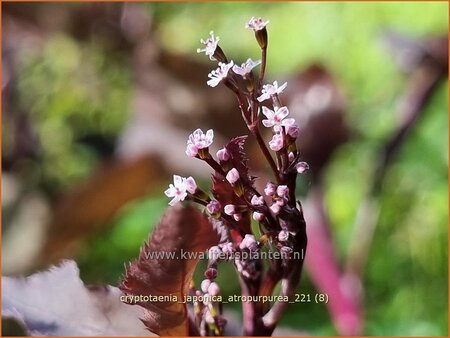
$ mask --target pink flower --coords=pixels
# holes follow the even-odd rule
[[[280,254],[281,252],[282,256],[289,257],[289,256],[293,251],[292,247],[284,246],[280,248]]]
[[[287,197],[289,192],[289,188],[285,185],[279,185],[276,191],[278,196],[282,198]]]
[[[258,197],[257,195],[253,195],[252,199],[251,200],[251,204],[254,206],[260,206],[264,205],[264,200],[263,196]]]
[[[293,152],[289,152],[288,157],[289,162],[292,162],[294,160],[295,156]]]
[[[253,68],[260,64],[261,64],[261,60],[253,61],[249,58],[248,60],[239,67],[238,65],[234,65],[233,67],[233,71],[237,74],[242,76],[243,77],[244,77],[251,72]]]
[[[208,257],[209,259],[214,261],[219,259],[221,255],[222,251],[221,250],[218,246],[213,246],[209,249],[208,253]]]
[[[280,107],[282,108],[275,107],[274,111],[264,106],[263,105],[262,110],[263,114],[268,118],[264,120],[262,120],[263,125],[268,128],[276,126],[280,126],[285,118],[289,113],[289,111],[287,107]]]
[[[221,244],[222,251],[223,253],[229,255],[227,254],[232,254],[235,250],[233,244],[231,242],[228,242]]]
[[[206,207],[207,211],[211,214],[213,214],[217,213],[221,211],[221,206],[219,202],[215,200],[213,200],[209,202]]]
[[[192,177],[188,177],[187,179],[186,177],[185,183],[186,189],[189,193],[193,194],[195,193],[197,189],[197,185],[195,181]]]
[[[230,157],[228,150],[225,148],[221,148],[216,154],[217,158],[221,161],[227,161]]]
[[[285,127],[286,134],[287,134],[293,138],[297,138],[299,134],[299,127],[298,125],[293,118],[289,118],[283,120],[280,125],[275,125],[274,127],[274,131],[278,133],[282,133],[282,127]]]
[[[278,215],[280,211],[281,206],[277,203],[274,203],[270,208],[272,212],[276,215]]]
[[[299,126],[295,123],[293,124],[288,126],[286,129],[287,134],[293,138],[297,138],[299,135]]]
[[[288,118],[290,119],[285,119],[281,122],[281,126],[284,126],[287,134],[293,138],[297,138],[299,134],[299,127],[298,125],[293,118]],[[281,127],[279,126],[277,126],[273,129],[277,132],[281,131]]]
[[[199,148],[200,149],[208,148],[213,142],[214,134],[213,129],[209,129],[205,135],[201,129],[197,129],[191,134],[190,135],[188,139],[187,144],[186,154],[191,157],[193,157],[197,156]]]
[[[278,239],[279,241],[284,242],[288,240],[289,238],[289,232],[285,230],[281,230],[278,235]]]
[[[234,168],[233,168],[227,173],[226,178],[229,183],[233,185],[235,183],[239,180],[240,176],[238,170]]]
[[[233,217],[235,221],[239,222],[242,218],[242,214],[236,213],[231,217]]]
[[[209,309],[208,308],[206,312],[205,310],[204,317],[204,319],[206,323],[211,324],[215,324],[215,320],[213,315],[211,313]]]
[[[211,71],[207,76],[211,79],[207,81],[208,85],[212,87],[216,87],[221,81],[227,77],[229,70],[233,67],[234,63],[235,62],[231,61],[227,64],[220,62],[218,63],[219,67],[215,70]]]
[[[266,196],[273,196],[275,194],[276,190],[276,185],[270,182],[268,182],[265,187],[264,192]]]
[[[164,192],[167,197],[174,197],[168,204],[172,206],[178,202],[183,201],[186,197],[188,192],[192,194],[196,192],[197,186],[195,181],[192,177],[186,178],[177,175],[173,175],[174,184],[170,184],[168,189]]]
[[[255,236],[250,234],[246,234],[244,238],[240,244],[239,245],[240,249],[243,250],[247,248],[248,249],[251,251],[256,251],[258,248],[258,243],[255,238]]]
[[[271,150],[275,151],[279,151],[283,148],[284,144],[284,140],[282,135],[277,133],[278,134],[274,134],[272,139],[273,140],[269,141],[269,146]]]
[[[259,102],[261,102],[265,100],[270,99],[272,96],[281,94],[286,87],[287,87],[287,83],[284,83],[282,86],[278,87],[278,82],[274,80],[273,85],[269,84],[264,85],[262,89],[262,95],[257,98]]]
[[[300,162],[298,163],[297,163],[295,167],[296,167],[297,173],[301,174],[305,172],[305,171],[309,169],[309,165],[305,162]]]
[[[260,17],[258,18],[252,17],[246,25],[245,28],[253,29],[254,31],[258,31],[263,29],[269,22],[270,21],[265,21]]]
[[[254,220],[259,222],[263,221],[265,217],[264,214],[257,212],[253,212],[252,216]]]
[[[206,293],[208,292],[208,289],[211,283],[212,282],[208,279],[204,279],[201,283],[200,287],[203,292]]]
[[[220,294],[220,288],[216,282],[211,282],[209,286],[207,291],[209,295],[216,296]]]
[[[229,205],[225,205],[224,210],[225,214],[230,215],[228,216],[232,216],[235,212],[235,206],[231,204],[227,204]]]
[[[202,49],[197,49],[197,53],[205,52],[206,55],[209,56],[210,60],[214,60],[213,56],[218,45],[219,40],[220,40],[218,36],[214,38],[214,32],[212,31],[210,32],[210,36],[209,38],[205,40],[201,39],[200,42],[206,47]]]

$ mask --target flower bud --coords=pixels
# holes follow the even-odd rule
[[[279,197],[283,198],[288,196],[289,192],[289,187],[288,189],[287,185],[279,185],[277,188],[276,192]]]
[[[209,202],[206,207],[207,211],[211,214],[215,214],[220,213],[221,209],[221,207],[220,203],[216,200],[213,200]]]
[[[293,152],[289,152],[288,157],[289,162],[292,162],[295,158],[295,156]]]
[[[273,204],[270,208],[271,211],[276,215],[278,215],[280,211],[281,206],[277,203],[273,203]]]
[[[259,198],[257,195],[253,195],[252,199],[251,200],[251,204],[254,206],[260,206],[264,205],[264,200],[263,196],[259,196]]]
[[[230,155],[227,149],[225,148],[221,148],[216,154],[216,155],[220,162],[221,161],[228,161],[230,157]]]
[[[211,283],[211,280],[209,279],[204,279],[201,283],[201,290],[205,293],[209,292],[208,291],[208,289]]]
[[[232,217],[236,220],[234,221],[238,221],[236,222],[240,221],[242,218],[242,214],[236,213],[232,215],[234,216]]]
[[[212,280],[216,278],[217,276],[217,269],[213,268],[212,268],[211,267],[207,269],[204,274],[206,278],[209,278],[207,279]]]
[[[222,251],[223,253],[228,255],[234,253],[235,250],[233,244],[234,243],[228,242],[221,244]]]
[[[210,294],[212,296],[216,296],[220,294],[220,288],[216,282],[211,282],[208,288],[208,294]]]
[[[224,210],[225,214],[230,215],[228,216],[232,216],[235,212],[235,206],[231,204],[227,204],[229,205],[225,205]]]
[[[276,185],[270,182],[268,182],[264,190],[265,195],[268,196],[273,196],[275,194],[276,190]]]
[[[214,318],[209,310],[207,310],[204,315],[205,322],[209,324],[215,324],[215,322]]]
[[[242,250],[247,249],[251,251],[257,251],[258,249],[258,243],[255,238],[255,236],[250,234],[246,234],[244,238],[240,244],[239,245],[240,249]]]
[[[280,252],[282,256],[287,256],[289,257],[293,251],[294,250],[290,247],[286,246],[282,246],[280,249]]]
[[[300,130],[298,125],[295,123],[288,126],[287,125],[286,132],[291,138],[296,139],[299,135]]]
[[[271,150],[276,151],[280,151],[284,146],[284,139],[282,135],[277,133],[275,134],[274,134],[271,140],[270,142],[269,140],[269,146]]]
[[[288,240],[289,238],[289,232],[285,230],[281,230],[278,235],[278,239],[280,242],[284,242]]]
[[[227,173],[226,178],[229,183],[233,185],[234,184],[238,181],[240,177],[239,173],[236,168],[233,168]]]
[[[208,257],[209,259],[214,261],[219,259],[221,254],[221,251],[219,247],[218,246],[214,246],[210,248],[208,252]]]
[[[298,163],[297,163],[295,167],[297,171],[297,173],[301,174],[305,172],[305,171],[309,169],[309,165],[305,162],[300,162]]]
[[[254,220],[260,222],[264,220],[265,218],[264,214],[262,213],[257,212],[253,212],[253,215],[252,216]]]

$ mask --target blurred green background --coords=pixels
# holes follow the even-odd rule
[[[393,31],[415,39],[448,34],[448,4],[443,2],[385,3],[226,3],[152,3],[135,5],[132,15],[150,17],[148,25],[153,45],[139,44],[140,26],[130,28],[125,42],[115,38],[114,22],[122,19],[108,13],[121,10],[121,4],[39,4],[27,11],[20,3],[3,9],[4,101],[2,136],[3,188],[4,204],[3,226],[4,240],[20,223],[21,205],[34,196],[47,205],[49,216],[63,193],[82,183],[108,158],[113,157],[116,142],[133,113],[132,102],[136,95],[136,70],[133,48],[148,48],[149,59],[155,49],[188,58],[213,68],[205,56],[195,53],[200,38],[205,38],[211,29],[221,37],[220,46],[235,60],[258,59],[258,49],[252,34],[243,25],[252,15],[270,19],[269,29],[268,78],[288,78],[311,64],[319,62],[327,67],[344,93],[347,103],[346,122],[357,136],[337,150],[324,174],[326,209],[330,218],[338,258],[342,263],[346,256],[356,212],[369,187],[368,183],[380,146],[395,128],[398,102],[409,77],[400,71],[382,40],[384,32]],[[389,169],[380,194],[380,215],[364,277],[365,297],[363,301],[366,335],[448,335],[448,83],[446,79],[435,91],[429,103]],[[123,272],[123,263],[137,256],[141,245],[165,209],[168,200],[162,194],[166,184],[163,179],[151,187],[149,194],[126,203],[100,230],[88,235],[81,249],[74,253],[84,280],[90,283],[110,283],[116,285]],[[286,314],[281,324],[315,335],[336,335],[324,305],[310,303]],[[240,293],[232,273],[220,273],[219,280],[226,294]],[[72,14],[91,13],[84,18],[90,30],[71,25]],[[306,273],[301,282],[301,292],[316,292]],[[102,142],[89,142],[91,135],[101,136]],[[106,15],[109,21],[105,24],[95,13]],[[24,115],[27,122],[24,127],[16,120]],[[30,137],[20,144],[21,132]],[[12,248],[2,256],[15,255]],[[206,91],[206,72],[197,75],[204,78]],[[206,178],[201,185],[208,187]]]

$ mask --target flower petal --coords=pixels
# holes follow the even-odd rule
[[[173,175],[174,186],[178,188],[181,186],[183,181],[181,176],[177,175]]]
[[[272,119],[275,114],[275,112],[268,108],[264,106],[262,108],[262,112],[268,119]]]
[[[280,120],[283,120],[289,113],[289,111],[287,107],[284,106],[276,110],[275,114],[277,115]]]
[[[269,128],[274,126],[274,122],[270,120],[262,120],[262,123],[265,127]]]

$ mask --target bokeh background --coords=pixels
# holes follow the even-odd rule
[[[310,258],[298,292],[309,293],[326,292],[340,300],[331,305],[308,303],[293,305],[281,325],[312,336],[356,332],[367,335],[447,335],[448,323],[448,52],[448,4],[444,2],[384,3],[222,3],[2,3],[2,100],[2,272],[6,275],[28,274],[70,257],[78,262],[84,282],[118,284],[124,263],[136,257],[142,244],[166,208],[168,199],[162,194],[174,173],[194,176],[202,187],[208,188],[209,170],[184,154],[186,137],[196,128],[215,128],[217,148],[231,136],[246,133],[231,94],[222,88],[206,87],[207,73],[216,66],[205,56],[196,53],[200,38],[206,38],[209,31],[214,29],[226,54],[238,63],[260,55],[252,33],[243,26],[254,15],[269,19],[268,79],[290,82],[284,100],[302,126],[298,144],[312,170],[299,180],[298,197],[305,203],[307,220],[315,211],[319,216],[310,222]],[[230,266],[223,266],[219,278],[225,294],[240,294],[237,282]],[[247,149],[253,156],[252,167],[262,176],[267,174],[251,141]],[[239,318],[239,304],[227,306]]]

